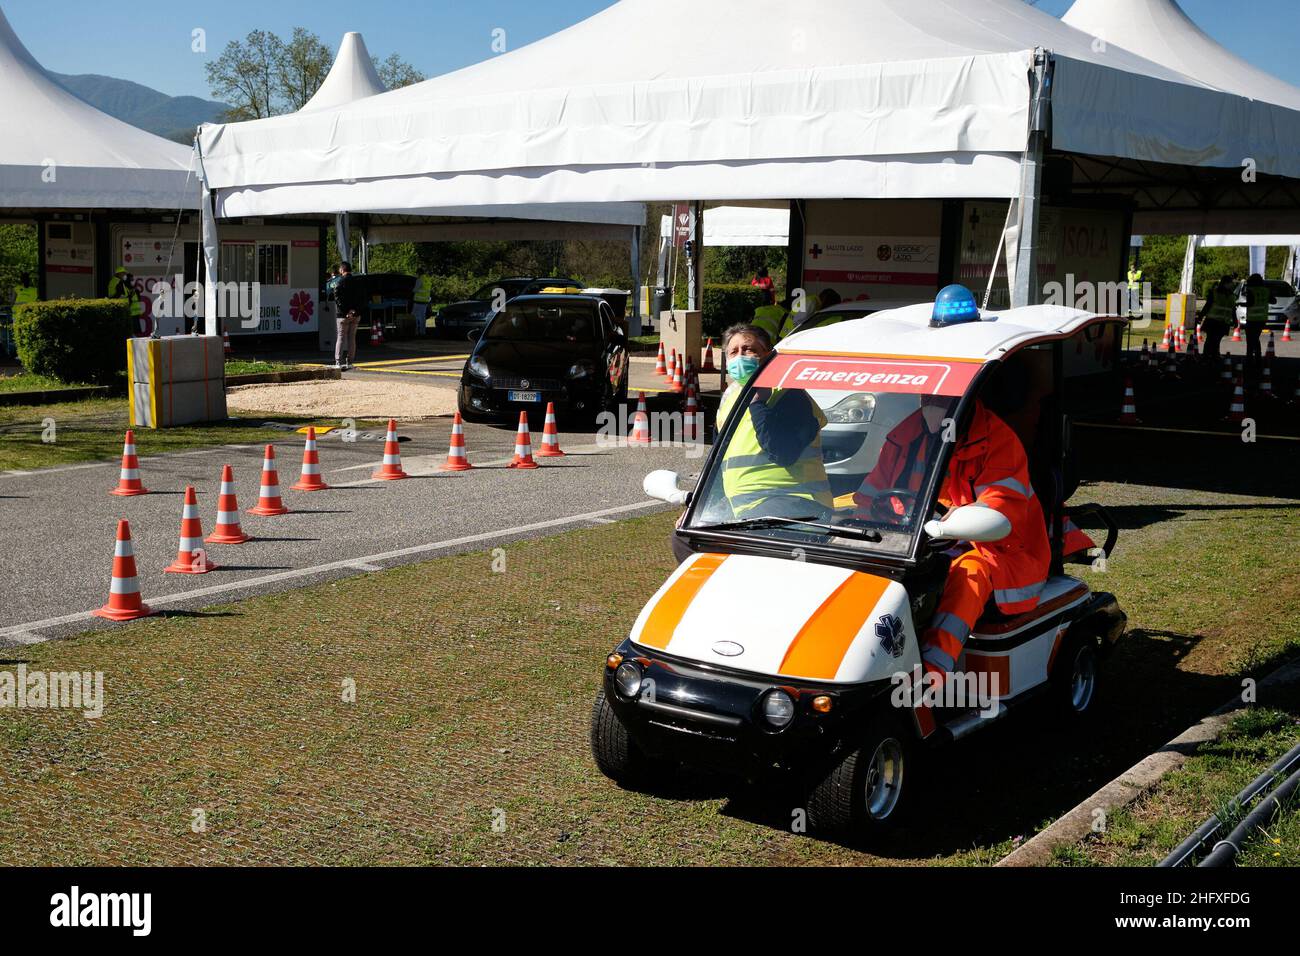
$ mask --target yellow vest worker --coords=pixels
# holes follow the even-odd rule
[[[1135,292],[1139,289],[1143,273],[1141,269],[1130,268],[1127,274],[1128,286],[1129,292]]]
[[[762,329],[769,336],[769,340],[774,342],[779,338],[782,326],[786,319],[788,314],[784,308],[777,304],[769,304],[756,309],[753,315],[752,324]]]
[[[797,326],[807,318],[817,313],[822,307],[821,299],[818,295],[814,294],[804,297],[804,309],[800,311],[793,311],[788,314],[780,330],[779,338],[784,338],[792,334]]]
[[[807,394],[799,390],[763,390],[758,391],[759,400],[753,401],[744,409],[723,457],[723,488],[735,516],[744,517],[769,500],[781,498],[802,498],[828,509],[833,508],[833,499],[822,456],[820,434],[827,421],[820,409]],[[721,429],[744,386],[734,383],[724,395],[719,407],[718,423]]]

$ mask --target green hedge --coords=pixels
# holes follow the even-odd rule
[[[47,375],[68,383],[110,384],[126,367],[125,341],[131,335],[132,317],[129,305],[123,299],[63,299],[22,304],[15,309],[14,334],[19,360],[29,373]]]
[[[702,288],[703,334],[716,337],[733,324],[752,321],[754,311],[767,302],[767,294],[747,283],[721,284],[705,283]],[[683,283],[674,289],[675,308],[686,309],[688,291]]]

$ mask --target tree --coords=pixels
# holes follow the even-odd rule
[[[12,291],[20,287],[36,285],[39,260],[36,225],[15,223],[11,224],[0,224],[0,304],[8,305]]]
[[[381,61],[376,57],[372,57],[377,73],[387,89],[392,90],[421,82],[427,78],[414,67],[405,61],[396,53],[392,53],[385,59]]]
[[[217,59],[206,64],[205,70],[213,96],[232,105],[223,118],[228,122],[265,118],[281,111],[277,102],[279,75],[285,56],[285,44],[277,35],[266,31],[253,30],[241,41],[231,40]]]
[[[301,27],[295,27],[292,32],[291,39],[283,45],[276,73],[280,97],[286,111],[295,111],[302,108],[321,86],[333,63],[333,52],[318,36]]]

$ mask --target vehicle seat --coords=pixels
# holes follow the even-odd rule
[[[972,636],[987,639],[995,639],[1006,637],[1086,596],[1088,592],[1087,585],[1075,578],[1065,575],[1050,577],[1045,584],[1038,603],[1033,609],[1016,615],[1007,615],[998,610],[992,598],[972,630]]]

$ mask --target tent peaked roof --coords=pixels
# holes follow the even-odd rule
[[[87,104],[55,81],[25,48],[0,9],[0,101],[6,104],[4,116],[5,134],[0,140],[0,209],[113,208],[171,209],[197,207],[197,187],[191,182],[186,186],[193,150],[119,121]]]
[[[386,92],[386,88],[379,77],[361,34],[357,32],[348,32],[343,37],[333,64],[328,74],[318,90],[299,112],[307,112],[329,108]]]
[[[1300,109],[1300,89],[1261,69],[1222,46],[1193,22],[1174,0],[1077,0],[1062,18],[1066,24],[1167,67],[1194,76],[1217,89],[1294,109]],[[1289,29],[1291,25],[1284,20],[1278,24],[1278,29]]]

